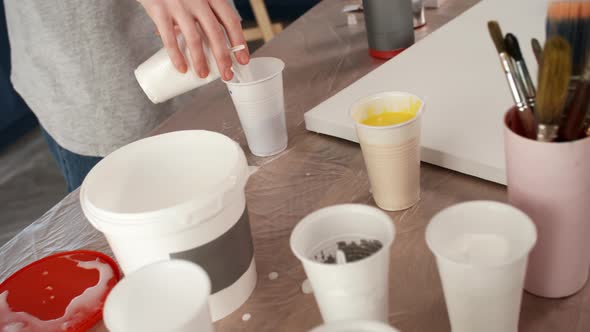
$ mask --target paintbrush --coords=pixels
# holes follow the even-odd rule
[[[554,141],[557,136],[560,122],[563,112],[568,92],[568,87],[572,70],[572,65],[571,48],[568,42],[560,37],[556,36],[549,38],[545,45],[543,53],[543,61],[539,73],[539,79],[536,103],[536,112],[538,124],[537,136],[537,140],[548,142]]]
[[[590,57],[587,57],[585,68],[580,81],[573,96],[572,101],[566,115],[565,120],[560,128],[560,138],[567,141],[575,140],[583,136],[585,127],[586,115],[590,106]]]
[[[520,81],[519,83],[524,87],[524,91],[527,103],[532,112],[534,113],[535,103],[535,97],[536,93],[534,84],[532,80],[525,61],[522,55],[518,40],[512,33],[507,33],[504,39],[504,42],[507,50],[510,56],[514,59],[516,66],[517,73],[516,78]]]
[[[572,69],[573,76],[580,76],[584,69],[584,64],[588,53],[590,37],[590,2],[584,1],[557,1],[549,4],[547,14],[546,31],[547,37],[558,35],[567,40],[571,47],[573,60]]]
[[[572,59],[572,80],[570,90],[573,92],[575,85],[584,71],[584,66],[590,46],[590,2],[586,1],[557,1],[549,4],[547,15],[546,30],[547,38],[557,35],[562,37],[571,45]]]
[[[516,106],[518,110],[517,114],[523,128],[523,136],[530,138],[534,138],[536,133],[535,120],[532,111],[527,104],[523,84],[516,78],[517,72],[512,59],[506,50],[502,33],[498,22],[494,21],[488,21],[488,29],[499,56],[500,62],[508,83],[510,91],[514,100]]]
[[[531,39],[531,43],[532,49],[536,59],[538,66],[540,66],[542,62],[542,48],[539,42],[536,38]]]

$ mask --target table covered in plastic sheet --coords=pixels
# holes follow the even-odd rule
[[[153,134],[188,129],[205,129],[222,133],[238,142],[246,153],[249,165],[259,167],[250,177],[246,189],[247,202],[254,244],[258,281],[255,291],[246,303],[232,314],[215,324],[218,331],[307,331],[322,323],[313,295],[302,292],[302,283],[306,278],[302,266],[290,250],[289,237],[295,225],[308,214],[320,208],[336,204],[355,203],[374,205],[360,148],[357,144],[309,132],[305,128],[303,114],[384,62],[369,57],[362,16],[357,26],[350,26],[341,11],[348,0],[324,0],[253,55],[280,57],[286,64],[284,75],[285,102],[289,141],[288,149],[278,155],[268,158],[257,158],[250,153],[229,95],[223,82],[217,81],[188,94],[192,100],[190,109],[175,114],[161,125]],[[390,323],[402,331],[451,331],[441,285],[434,258],[425,243],[424,231],[431,218],[444,207],[470,200],[506,201],[506,187],[423,163],[421,167],[421,201],[405,211],[387,213],[395,222],[396,236],[391,249],[390,272]],[[56,252],[79,249],[95,250],[112,255],[105,238],[86,219],[79,204],[79,191],[69,195],[0,249],[0,282],[28,263]],[[550,332],[560,331],[577,332],[590,331],[590,285],[567,299],[543,299],[524,292],[519,331]],[[479,0],[446,0],[440,9],[426,11],[427,25],[416,31],[417,40],[422,38],[475,4]]]

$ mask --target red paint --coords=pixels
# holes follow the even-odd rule
[[[85,269],[77,266],[78,262],[71,260],[86,261],[93,261],[98,260],[109,265],[114,272],[114,277],[107,283],[107,290],[101,300],[100,309],[109,292],[120,279],[120,272],[116,264],[110,257],[98,252],[79,250],[70,252],[65,252],[49,256],[32,263],[12,275],[0,285],[0,294],[8,290],[7,302],[13,312],[26,312],[42,320],[52,320],[62,317],[71,300],[83,293],[86,289],[96,285],[99,280],[99,272],[94,269]],[[85,331],[97,323],[102,317],[102,309],[88,316],[83,323],[67,331]],[[71,259],[66,258],[68,255]]]

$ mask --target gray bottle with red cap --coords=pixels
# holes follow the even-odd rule
[[[391,58],[410,46],[414,43],[414,30],[412,6],[412,0],[363,0],[363,4],[369,49],[370,55],[378,58],[387,59]]]

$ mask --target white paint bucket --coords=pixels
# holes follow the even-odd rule
[[[158,261],[174,259],[185,259],[202,266],[211,278],[212,288],[209,300],[212,318],[216,321],[232,313],[248,299],[256,284],[256,272],[244,190],[249,173],[245,156],[239,145],[224,135],[212,132],[195,130],[175,132],[147,138],[130,144],[109,155],[93,168],[82,185],[80,197],[83,211],[94,227],[104,233],[124,273],[128,274],[142,267]]]

